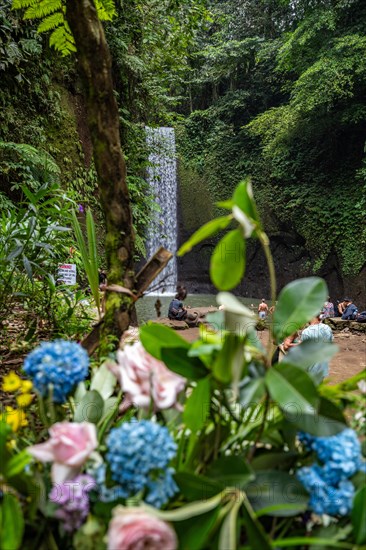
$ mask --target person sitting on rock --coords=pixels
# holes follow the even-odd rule
[[[355,320],[358,312],[358,308],[357,307],[350,298],[347,298],[343,301],[347,302],[347,306],[342,315],[341,319],[344,320]]]
[[[170,303],[168,313],[168,318],[171,320],[185,321],[189,324],[196,325],[198,318],[198,314],[188,313],[186,306],[185,308],[183,302],[187,295],[187,289],[183,286],[179,285],[177,288],[177,293],[173,299]]]
[[[337,307],[339,316],[342,316],[346,309],[348,305],[349,301],[349,299],[348,298],[344,298],[342,302],[338,302],[338,306]]]
[[[327,300],[324,304],[322,312],[322,319],[335,317],[334,316],[335,312],[334,309],[334,304],[330,301],[330,297],[329,296]]]

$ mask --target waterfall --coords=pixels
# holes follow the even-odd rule
[[[175,255],[167,265],[167,266],[152,283],[151,287],[159,292],[174,293],[176,288],[177,280],[177,264],[176,260],[177,242],[177,174],[174,129],[166,127],[154,128],[146,127],[146,136],[149,155],[148,181],[152,189],[153,196],[158,206],[158,211],[153,212],[152,220],[149,226],[146,245],[147,257],[151,257],[159,247],[163,246]]]

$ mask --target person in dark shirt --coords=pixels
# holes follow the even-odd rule
[[[195,324],[198,318],[198,314],[188,313],[187,308],[184,306],[183,301],[187,295],[187,291],[185,287],[178,285],[177,288],[177,293],[173,299],[170,303],[168,313],[168,318],[172,320],[183,320],[188,322],[188,324]]]
[[[341,318],[343,320],[352,320],[356,319],[357,314],[358,310],[357,306],[353,303],[352,299],[348,298],[344,300],[347,303],[346,308]]]

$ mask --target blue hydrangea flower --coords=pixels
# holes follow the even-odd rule
[[[115,501],[119,499],[124,499],[128,497],[128,492],[119,485],[116,485],[111,487],[107,487],[105,483],[106,481],[106,464],[100,464],[97,468],[92,470],[88,470],[88,474],[92,475],[96,482],[97,486],[98,498],[103,502],[111,502]]]
[[[156,508],[160,508],[172,497],[178,492],[178,488],[173,478],[174,470],[173,468],[169,468],[166,472],[160,474],[156,479],[149,481],[147,485],[148,489],[148,493],[145,501]]]
[[[120,427],[112,429],[107,439],[108,450],[106,457],[111,469],[111,477],[131,496],[143,490],[147,491],[146,502],[154,502],[157,507],[166,503],[177,490],[172,475],[175,471],[171,469],[165,472],[168,463],[176,454],[177,447],[166,428],[147,420],[137,421],[133,419],[130,423],[123,423]]]
[[[326,514],[333,516],[338,515],[344,516],[349,514],[352,508],[353,499],[355,491],[353,484],[349,481],[341,481],[336,487],[324,480],[322,468],[317,465],[312,466],[300,469],[297,474],[298,478],[310,494],[310,500],[309,505],[312,510],[319,515]]]
[[[316,437],[309,434],[299,433],[299,439],[304,445],[315,452],[322,465],[316,464],[310,467],[300,469],[296,475],[310,494],[310,506],[317,514],[340,515],[346,515],[350,513],[355,490],[353,484],[348,480],[358,471],[362,471],[364,466],[361,451],[361,446],[356,433],[350,429],[346,429],[336,435],[327,437]]]
[[[57,403],[64,403],[76,384],[85,379],[88,374],[89,362],[89,358],[87,353],[78,343],[61,340],[56,340],[53,342],[44,342],[30,353],[26,358],[24,364],[24,371],[32,380],[34,386],[42,396],[47,396],[49,389],[51,383],[53,387],[53,400]]]

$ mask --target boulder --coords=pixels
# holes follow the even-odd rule
[[[185,330],[189,328],[188,324],[184,321],[172,320],[166,317],[155,320],[154,322],[162,325],[167,326],[175,330]]]
[[[334,331],[346,331],[347,328],[350,332],[360,333],[366,333],[366,323],[360,323],[356,321],[343,320],[339,317],[334,318],[328,318],[324,320],[324,323],[331,327]]]

